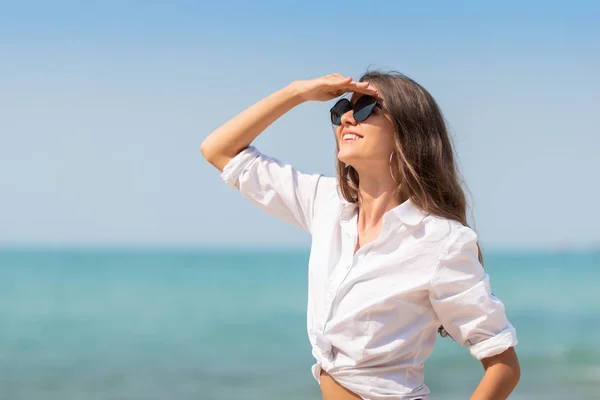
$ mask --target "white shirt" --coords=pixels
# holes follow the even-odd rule
[[[354,254],[357,237],[357,206],[343,199],[335,178],[303,173],[286,164],[262,154],[250,146],[229,162],[221,176],[228,185],[237,189],[254,204],[268,213],[308,231],[312,236],[309,264],[307,319],[308,335],[316,361],[311,370],[318,382],[322,368],[343,386],[367,400],[412,399],[429,399],[429,389],[424,383],[424,363],[433,350],[438,328],[441,324],[459,344],[469,346],[470,353],[478,359],[496,355],[517,344],[516,332],[506,317],[503,303],[491,294],[489,278],[478,260],[477,237],[474,231],[458,222],[424,213],[409,200],[384,214],[380,236],[376,240],[363,246]]]

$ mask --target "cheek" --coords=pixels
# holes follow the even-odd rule
[[[383,158],[387,158],[393,151],[393,145],[387,142],[382,140],[377,145],[376,149],[374,149],[378,156]]]
[[[387,130],[379,130],[371,136],[372,139],[369,144],[377,153],[385,154],[389,154],[394,149],[395,145],[393,133]]]

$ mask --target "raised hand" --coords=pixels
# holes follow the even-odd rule
[[[328,101],[348,92],[357,92],[375,96],[379,95],[376,90],[369,82],[354,82],[351,77],[346,77],[339,74],[331,74],[319,78],[295,81],[268,96],[237,115],[211,133],[203,142],[201,146],[201,152],[208,161],[222,172],[229,161],[245,148],[262,132],[272,123],[294,107],[306,101]]]
[[[379,92],[368,82],[354,82],[351,77],[346,77],[338,73],[332,74],[317,78],[306,80],[295,81],[291,85],[298,93],[303,100],[312,101],[328,101],[348,92],[357,92],[367,94],[373,96],[377,96]]]

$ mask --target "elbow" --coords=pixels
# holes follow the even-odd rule
[[[520,380],[521,376],[521,369],[519,360],[515,351],[514,347],[510,347],[506,352],[508,356],[508,360],[506,360],[506,364],[510,367],[512,380],[515,386],[517,385]]]
[[[207,143],[206,139],[201,143],[200,148],[200,152],[204,158],[208,160],[210,152],[209,147]]]
[[[204,141],[200,146],[200,152],[203,157],[208,161],[209,156],[209,152],[208,147],[205,143]]]
[[[513,381],[515,388],[519,382],[521,378],[521,370],[519,362],[517,361],[515,366],[513,368]]]
[[[206,138],[200,146],[200,152],[207,162],[222,172],[224,168],[231,158],[219,151],[218,147],[212,144],[210,138]]]
[[[515,367],[511,368],[509,375],[506,379],[504,384],[508,389],[509,387],[511,392],[515,390],[516,386],[517,387],[521,377],[521,373],[520,368],[518,365]]]
[[[521,370],[519,365],[518,363],[510,366],[509,367],[507,372],[506,373],[506,385],[513,388],[514,389],[518,384],[520,380],[521,376]]]
[[[200,152],[207,162],[214,165],[215,152],[212,148],[207,138],[201,143],[200,148]]]

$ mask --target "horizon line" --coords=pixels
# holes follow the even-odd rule
[[[260,252],[295,252],[310,253],[311,245],[293,244],[225,244],[203,243],[194,244],[186,243],[177,244],[171,243],[142,244],[128,243],[99,243],[95,244],[87,243],[83,244],[71,243],[52,244],[0,243],[0,253],[7,252],[143,252],[147,253],[160,252],[189,253],[234,251],[243,253]],[[563,246],[481,246],[484,254],[537,254],[559,255],[566,254],[600,254],[600,245]]]

